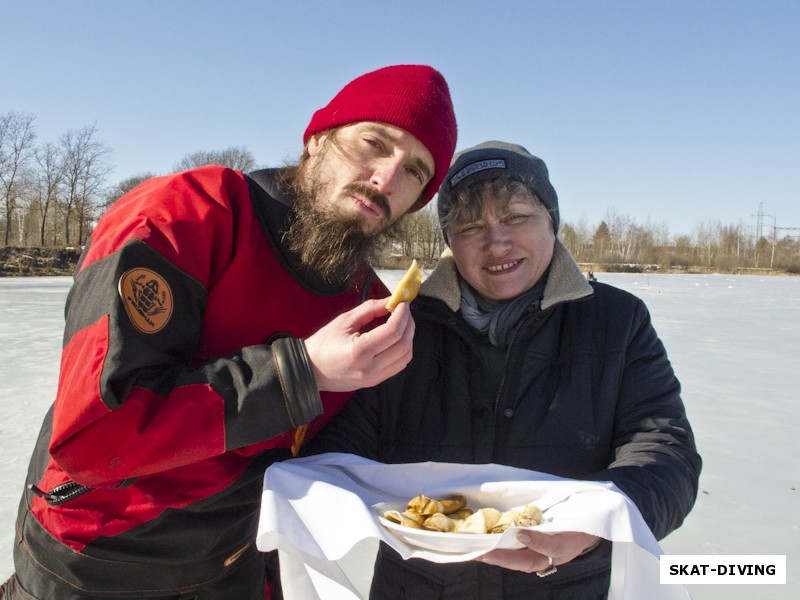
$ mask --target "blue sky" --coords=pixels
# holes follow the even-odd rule
[[[593,226],[609,215],[628,217],[640,224],[666,224],[671,234],[692,233],[701,222],[754,226],[760,202],[779,227],[800,227],[800,4],[797,0],[462,1],[406,0],[399,2],[331,0],[261,1],[114,0],[0,1],[2,76],[0,80],[0,114],[11,110],[34,114],[40,141],[55,140],[68,130],[96,124],[99,138],[113,150],[112,183],[143,172],[166,173],[189,152],[245,146],[263,167],[297,158],[309,117],[353,77],[388,64],[427,63],[441,70],[449,82],[459,123],[459,150],[492,138],[518,143],[545,160],[560,198],[562,221]]]

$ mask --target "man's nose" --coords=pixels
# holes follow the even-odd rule
[[[370,179],[370,183],[378,189],[382,193],[388,196],[395,190],[402,165],[401,161],[389,158],[375,162],[372,168],[372,173]]]

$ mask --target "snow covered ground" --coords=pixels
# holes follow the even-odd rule
[[[788,600],[800,597],[800,472],[795,461],[800,453],[800,317],[800,278],[711,275],[596,274],[601,281],[629,290],[645,300],[684,388],[684,398],[704,462],[700,494],[694,510],[682,527],[661,543],[668,554],[778,554],[787,556],[787,586],[716,585],[686,586],[695,600]],[[0,279],[0,473],[5,484],[0,487],[0,577],[5,578],[13,571],[12,552],[14,520],[30,453],[42,418],[52,400],[56,384],[63,323],[63,306],[72,279],[61,277]],[[361,568],[366,586],[371,564],[368,557],[353,568]],[[390,285],[399,279],[400,270],[381,273]]]

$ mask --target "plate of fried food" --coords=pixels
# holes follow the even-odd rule
[[[535,526],[542,522],[542,510],[534,504],[526,504],[503,510],[489,506],[472,506],[464,495],[454,494],[438,499],[420,493],[406,502],[384,502],[371,506],[381,525],[409,545],[424,549],[448,554],[486,551],[496,548],[515,549],[524,547],[513,534],[505,537],[503,533],[510,529]]]

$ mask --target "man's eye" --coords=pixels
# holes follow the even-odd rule
[[[419,183],[424,183],[425,179],[424,176],[420,170],[415,168],[409,168],[408,170],[412,175],[414,177],[418,180]]]
[[[384,146],[382,142],[376,139],[372,138],[364,138],[364,141],[369,145],[382,152],[384,151]]]

